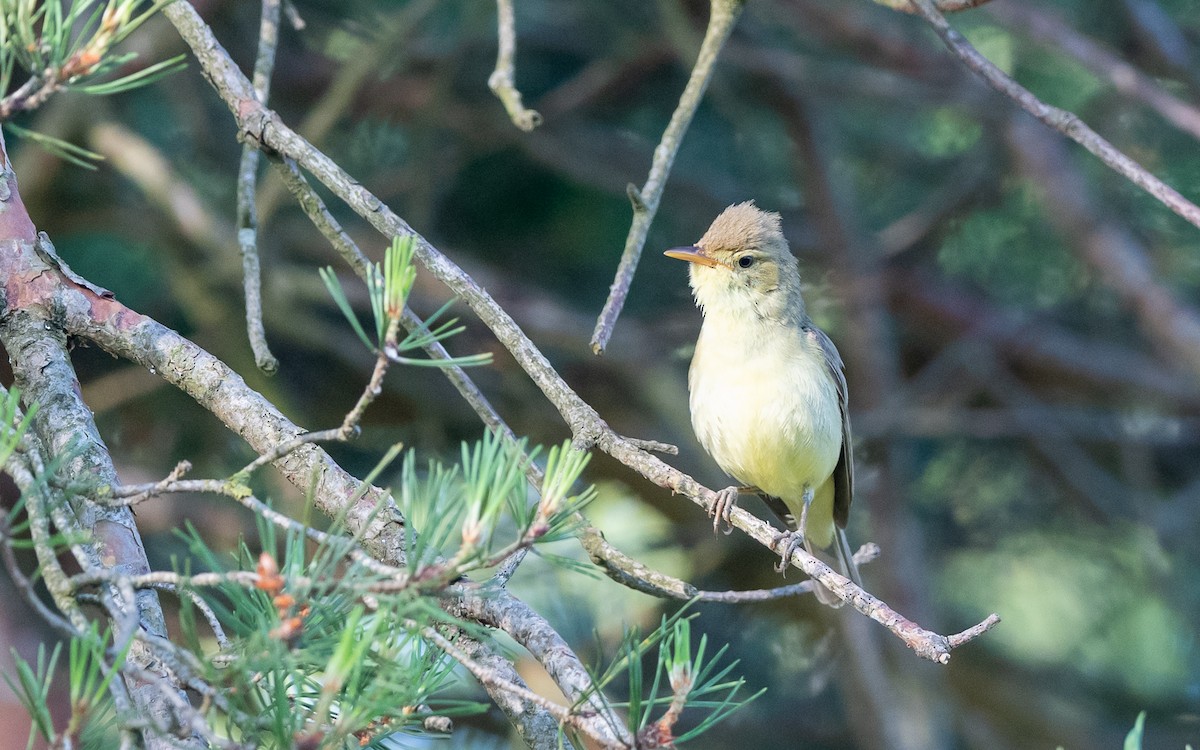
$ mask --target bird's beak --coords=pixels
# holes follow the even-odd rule
[[[663,252],[668,257],[681,260],[705,266],[714,267],[722,265],[719,261],[704,253],[701,247],[693,245],[689,246],[673,248]]]

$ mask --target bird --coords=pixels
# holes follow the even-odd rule
[[[776,571],[785,572],[793,551],[802,544],[810,553],[833,546],[841,572],[861,587],[861,581],[844,532],[855,485],[844,363],[835,345],[807,314],[797,262],[782,232],[780,216],[748,201],[725,208],[695,245],[668,249],[665,256],[689,262],[689,282],[703,321],[688,374],[689,403],[692,425],[699,443],[725,473],[741,484],[721,489],[712,508],[714,531],[723,519],[727,525],[740,493],[757,493],[794,531],[778,535],[774,546],[782,555]],[[813,589],[823,603],[838,607],[842,601],[818,583]]]

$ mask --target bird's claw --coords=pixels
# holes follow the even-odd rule
[[[726,523],[725,535],[729,535],[733,530],[731,519],[731,511],[737,505],[740,488],[735,486],[730,486],[716,492],[716,499],[712,507],[711,513],[713,517],[713,529],[715,535],[719,530],[722,519]]]
[[[772,543],[772,548],[780,548],[780,560],[775,567],[776,573],[785,574],[790,564],[791,556],[796,549],[804,545],[805,537],[803,531],[796,531],[782,532],[776,536]]]

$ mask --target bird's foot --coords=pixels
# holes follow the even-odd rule
[[[791,556],[796,549],[804,546],[805,538],[802,530],[780,532],[772,542],[772,549],[778,549],[780,553],[780,561],[775,567],[776,573],[785,574],[790,564]]]
[[[805,487],[802,498],[802,506],[800,516],[796,519],[797,527],[795,531],[783,533],[776,537],[772,544],[773,548],[782,545],[780,561],[776,567],[776,572],[783,574],[789,566],[792,553],[798,548],[805,545],[807,525],[809,510],[813,501],[814,493],[811,487]]]
[[[731,522],[731,511],[737,504],[739,495],[742,488],[735,486],[730,486],[716,492],[716,500],[712,506],[713,526],[714,534],[718,533],[722,520],[726,525],[725,535],[729,535],[733,529]]]

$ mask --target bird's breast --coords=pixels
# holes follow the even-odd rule
[[[763,323],[745,325],[745,321],[724,322],[710,316],[705,319],[689,374],[690,403],[693,427],[701,444],[724,470],[739,481],[780,497],[797,500],[806,486],[819,487],[833,472],[840,452],[842,422],[836,387],[820,347],[810,340],[798,326]]]

